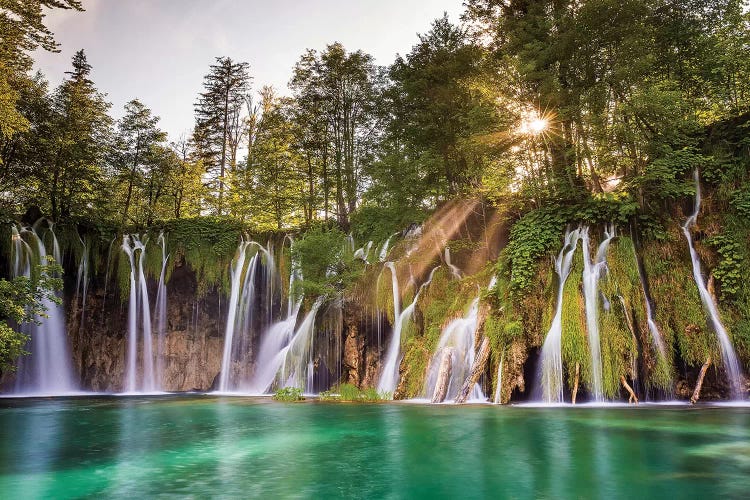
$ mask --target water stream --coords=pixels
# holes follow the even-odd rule
[[[561,344],[562,336],[562,314],[564,287],[571,270],[573,257],[580,237],[580,229],[572,230],[568,229],[565,234],[563,247],[555,261],[555,270],[558,276],[558,288],[555,314],[550,327],[546,335],[541,354],[539,375],[541,395],[541,400],[547,403],[561,403],[563,399],[563,382]]]
[[[711,325],[717,337],[721,353],[722,360],[730,386],[732,399],[740,399],[742,395],[742,373],[738,359],[728,333],[722,323],[718,309],[713,298],[709,292],[702,274],[700,259],[694,246],[691,231],[696,224],[701,206],[701,190],[699,172],[695,169],[694,176],[696,193],[693,213],[689,216],[682,228],[683,233],[688,243],[692,263],[694,279],[699,291],[700,297],[704,307],[709,316]]]
[[[77,390],[65,323],[65,314],[64,307],[45,297],[42,302],[47,317],[35,318],[39,322],[20,325],[20,331],[30,337],[25,349],[31,354],[19,357],[14,392],[19,394],[59,395],[73,392]],[[32,228],[24,228],[12,227],[11,268],[11,277],[32,276],[36,267],[50,264],[48,256],[53,258],[55,263],[61,264],[61,258],[59,245],[51,224],[47,233],[51,239],[52,247],[52,256],[48,255],[40,222]]]
[[[583,287],[584,293],[586,322],[589,348],[591,357],[592,375],[592,384],[591,393],[594,401],[604,401],[602,376],[601,343],[599,329],[599,282],[607,267],[606,255],[610,243],[615,236],[615,227],[611,224],[605,231],[605,236],[599,246],[594,259],[590,253],[590,246],[589,227],[585,227],[581,233],[584,266],[583,275]]]

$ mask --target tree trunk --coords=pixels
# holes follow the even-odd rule
[[[229,85],[227,85],[224,101],[223,126],[223,136],[221,160],[220,170],[219,187],[218,204],[217,211],[219,216],[221,216],[223,207],[224,183],[226,162],[228,127],[229,113],[228,104],[230,89]],[[231,76],[227,74],[228,78]]]
[[[620,376],[620,380],[623,386],[628,392],[630,395],[628,402],[629,403],[633,403],[638,404],[638,399],[634,392],[632,388],[627,382],[624,376]]]
[[[488,337],[484,336],[482,342],[482,343],[474,362],[469,375],[460,390],[455,400],[456,404],[461,404],[465,403],[469,396],[473,387],[478,381],[483,371],[489,357],[490,351],[490,343]]]
[[[700,399],[700,395],[705,376],[708,369],[712,361],[710,355],[702,366],[698,377],[694,391],[690,399],[691,404],[695,404]]]
[[[575,367],[574,388],[573,386],[572,397],[572,404],[574,405],[576,404],[577,394],[579,388],[580,374],[580,364],[576,363]]]
[[[452,348],[448,348],[443,349],[443,354],[434,391],[432,396],[431,403],[440,403],[444,401],[447,394],[452,368]]]

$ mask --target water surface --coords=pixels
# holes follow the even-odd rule
[[[140,498],[158,496],[192,497],[401,498],[720,498],[745,497],[750,489],[750,408],[666,407],[612,408],[531,408],[484,406],[459,407],[406,404],[355,405],[314,402],[282,404],[263,399],[204,396],[162,396],[0,400],[0,491],[4,498]]]

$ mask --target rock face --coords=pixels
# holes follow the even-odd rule
[[[343,369],[342,382],[353,384],[361,388],[376,387],[378,382],[379,367],[383,346],[379,346],[377,340],[377,318],[370,317],[359,304],[352,302],[347,302],[343,310],[344,336],[342,364]]]
[[[163,388],[167,391],[209,390],[221,367],[226,311],[222,308],[226,300],[220,292],[212,291],[202,298],[196,299],[197,286],[194,274],[190,269],[183,265],[176,267],[168,284],[167,325],[163,360],[164,372]],[[104,283],[94,282],[90,288],[85,311],[81,310],[79,302],[74,296],[66,301],[68,308],[68,329],[74,360],[74,366],[80,376],[81,389],[105,392],[123,391],[126,365],[128,303],[120,299],[119,291],[111,284],[105,292]],[[149,282],[149,295],[153,301],[156,295],[156,283]],[[153,345],[157,346],[157,336],[153,334]]]

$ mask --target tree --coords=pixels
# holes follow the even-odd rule
[[[151,111],[136,99],[129,102],[125,105],[125,116],[119,121],[116,142],[117,146],[114,152],[114,163],[118,178],[127,186],[122,211],[121,225],[125,225],[128,220],[134,190],[147,175],[153,185],[153,175],[148,175],[150,171],[156,170],[161,160],[160,155],[164,153],[164,148],[158,148],[166,139],[166,133],[158,129],[157,125],[159,118],[152,115]]]
[[[446,15],[434,21],[428,34],[419,36],[419,42],[406,57],[398,57],[389,70],[390,84],[385,93],[384,109],[388,110],[385,140],[381,142],[382,151],[372,170],[372,175],[385,190],[372,189],[369,194],[387,203],[406,204],[401,206],[412,206],[453,196],[465,189],[478,184],[491,151],[503,148],[503,143],[488,145],[484,137],[499,130],[504,124],[496,102],[495,83],[491,77],[493,68],[489,66],[484,50],[472,42],[466,30],[452,25]]]
[[[104,160],[109,148],[112,121],[107,112],[110,106],[96,89],[89,78],[91,67],[88,63],[84,51],[80,50],[73,56],[73,69],[68,74],[69,78],[63,82],[52,97],[54,114],[50,147],[52,155],[49,168],[41,168],[37,173],[40,184],[48,194],[50,212],[55,220],[73,215],[82,215],[89,211],[98,195],[97,191],[102,182]]]
[[[247,169],[253,180],[250,207],[253,222],[261,228],[281,229],[298,224],[304,211],[305,185],[301,172],[303,160],[294,146],[294,129],[289,100],[277,97],[272,88],[266,86],[261,92],[262,126],[258,129],[253,145],[253,156],[248,158]]]
[[[204,89],[195,105],[196,119],[195,138],[199,154],[208,173],[216,177],[213,181],[215,185],[216,199],[215,211],[219,216],[223,213],[227,169],[230,174],[235,171],[237,154],[242,138],[243,125],[241,115],[250,83],[248,71],[249,65],[243,62],[235,62],[230,58],[216,58],[216,64],[210,66],[210,70],[204,79]]]
[[[31,276],[20,276],[10,280],[0,279],[0,370],[15,370],[15,361],[19,356],[27,354],[23,349],[29,338],[17,329],[18,325],[37,321],[41,318],[45,317],[46,311],[44,304],[47,300],[56,303],[60,303],[60,298],[54,293],[62,289],[62,279],[54,277],[63,271],[58,265],[37,266]]]
[[[172,202],[172,216],[177,219],[184,217],[192,217],[200,215],[205,191],[202,181],[202,175],[205,170],[202,161],[195,155],[192,142],[183,139],[171,144],[171,148],[174,153],[177,162],[171,172],[168,184],[169,195]]]
[[[364,164],[370,160],[377,130],[376,113],[377,91],[380,81],[372,56],[360,51],[348,53],[340,43],[330,45],[320,54],[312,50],[305,53],[297,63],[290,85],[300,110],[299,116],[317,116],[324,121],[313,120],[306,135],[310,140],[303,143],[306,148],[319,148],[317,155],[322,163],[324,208],[327,219],[330,192],[333,187],[337,220],[344,229],[349,226],[349,215],[357,206],[364,182]],[[308,158],[312,161],[312,149],[307,149]],[[330,186],[331,168],[334,186]]]
[[[20,95],[30,83],[27,74],[33,63],[30,53],[39,48],[55,52],[59,50],[52,34],[44,23],[44,8],[54,8],[83,10],[80,0],[25,0],[21,2],[13,0],[0,0],[0,74],[0,138],[10,139],[14,134],[26,130],[29,126],[28,119],[15,107]]]

